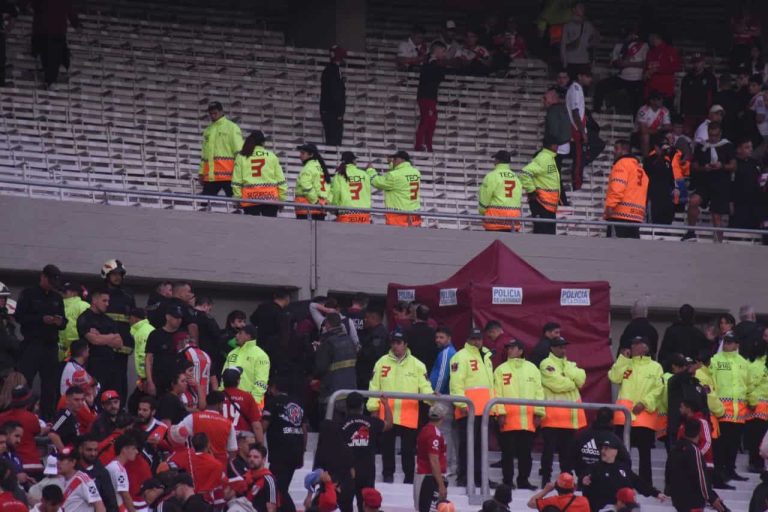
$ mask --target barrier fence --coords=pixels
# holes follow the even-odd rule
[[[340,208],[332,205],[316,205],[286,201],[270,201],[255,199],[233,198],[218,196],[207,196],[196,194],[184,194],[171,192],[134,190],[56,183],[19,180],[0,178],[0,185],[23,187],[27,196],[32,197],[32,188],[43,188],[59,190],[58,198],[64,200],[64,191],[91,193],[93,201],[108,204],[117,196],[129,199],[138,198],[165,200],[180,202],[189,202],[211,212],[213,204],[218,204],[238,208],[241,203],[252,203],[256,205],[271,205],[283,208],[296,208],[334,214]],[[725,227],[674,225],[639,223],[630,225],[649,232],[653,238],[658,231],[666,235],[672,233],[682,233],[689,229],[697,233],[713,233],[748,235],[758,240],[762,237],[768,237],[768,230],[741,229]],[[430,219],[472,223],[480,223],[489,218],[482,215],[431,211],[406,212],[382,208],[363,208],[343,207],[344,212],[367,213],[377,216],[395,213],[411,213]],[[601,228],[604,233],[608,226],[627,227],[628,223],[599,220],[573,219],[551,219],[520,217],[513,220],[523,225],[535,223],[592,228]]]

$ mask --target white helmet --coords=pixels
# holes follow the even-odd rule
[[[0,297],[8,297],[12,294],[11,293],[10,289],[4,283],[0,282]]]
[[[119,272],[124,275],[126,274],[126,270],[124,266],[120,260],[115,259],[111,259],[103,264],[101,271],[101,276],[106,279],[107,275],[115,271]]]

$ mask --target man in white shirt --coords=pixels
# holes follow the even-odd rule
[[[647,103],[639,108],[636,115],[635,125],[634,143],[640,146],[642,156],[645,157],[648,155],[650,143],[650,137],[660,131],[670,130],[671,126],[671,118],[669,110],[663,104],[663,96],[657,91],[653,91],[649,96]]]
[[[445,44],[446,48],[445,57],[446,66],[451,67],[456,65],[455,59],[457,54],[463,46],[456,35],[457,24],[452,20],[446,20],[445,27],[441,34],[436,40]]]
[[[129,480],[127,472],[125,468],[125,464],[134,460],[138,454],[138,449],[136,441],[132,435],[124,434],[116,438],[114,447],[116,458],[109,463],[105,467],[109,474],[113,486],[117,494],[117,503],[121,510],[126,510],[132,512],[136,512],[129,490]]]
[[[755,113],[755,120],[758,131],[765,141],[768,139],[768,102],[766,102],[766,91],[762,88],[761,75],[754,75],[749,81],[748,89],[752,97],[749,103],[749,109]]]
[[[58,462],[59,473],[64,479],[64,504],[62,508],[68,512],[105,512],[105,508],[102,500],[95,483],[88,475],[76,469],[77,459],[77,455],[74,449],[68,447],[59,451],[57,456]]]
[[[585,162],[585,149],[588,143],[586,125],[586,114],[584,90],[592,84],[592,72],[586,69],[584,69],[578,72],[576,79],[569,87],[566,96],[566,106],[571,123],[573,144],[571,146],[571,150],[573,155],[572,174],[572,189],[575,191],[581,189]]]
[[[601,81],[596,84],[593,102],[593,110],[600,113],[605,97],[610,94],[620,91],[625,91],[629,96],[631,108],[631,112],[635,112],[639,108],[643,90],[643,75],[646,57],[650,47],[640,39],[635,26],[631,26],[626,29],[624,42],[616,44],[613,49],[611,57],[611,66],[619,70],[617,74]]]
[[[564,25],[561,41],[561,60],[563,65],[568,71],[571,77],[575,79],[578,72],[584,70],[591,70],[591,57],[590,52],[599,38],[599,34],[592,23],[585,18],[586,8],[584,2],[577,2],[573,7],[571,20]]]
[[[710,123],[714,122],[721,124],[725,113],[724,108],[720,105],[712,105],[709,111],[708,118],[699,125],[696,130],[694,136],[694,143],[696,146],[706,144],[709,138],[708,129]]]
[[[418,68],[428,59],[429,55],[428,49],[424,39],[425,31],[423,27],[416,25],[412,28],[409,38],[405,41],[401,42],[398,47],[397,60],[397,67],[402,70],[412,70]]]

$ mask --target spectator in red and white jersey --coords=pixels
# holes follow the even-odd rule
[[[153,397],[146,395],[139,400],[137,411],[137,420],[135,426],[142,430],[146,436],[146,442],[152,447],[167,447],[167,443],[166,436],[169,429],[167,425],[155,418],[157,407],[157,402]]]
[[[235,431],[231,421],[222,415],[225,397],[221,391],[212,391],[208,397],[208,405],[206,410],[193,413],[185,417],[178,425],[174,425],[171,429],[171,439],[175,442],[180,442],[196,433],[205,432],[209,440],[211,451],[216,458],[226,465],[228,459],[237,449]]]
[[[701,433],[698,440],[698,447],[704,461],[709,478],[712,480],[714,469],[714,454],[713,456],[711,429],[709,423],[709,418],[701,412],[701,405],[698,400],[684,399],[681,403],[680,408],[681,420],[676,439],[683,439],[685,436],[685,422],[690,419],[696,420],[701,423]]]
[[[457,52],[461,49],[462,45],[458,38],[456,32],[457,26],[454,20],[447,20],[439,37],[434,41],[443,43],[446,47],[446,53],[445,58],[447,67],[455,67],[455,59]]]
[[[641,153],[643,157],[647,157],[650,149],[650,139],[652,135],[671,128],[671,118],[669,109],[663,105],[663,95],[657,91],[653,91],[649,96],[647,103],[639,108],[637,112],[635,123],[637,132],[633,135],[635,139],[633,142],[641,147]]]
[[[66,448],[62,447],[57,454],[59,469],[59,474],[64,477],[65,481],[64,486],[64,504],[62,508],[68,512],[106,512],[102,499],[97,489],[95,482],[85,473],[77,470],[76,466],[77,462],[77,453],[71,448]]]
[[[192,476],[194,492],[202,495],[207,502],[212,504],[216,501],[221,500],[223,496],[223,487],[227,485],[226,468],[225,464],[220,460],[210,453],[208,436],[203,431],[192,436],[190,449],[186,447],[175,451],[167,461],[170,467],[185,471]]]
[[[97,394],[98,382],[86,371],[86,366],[90,353],[89,343],[83,339],[73,342],[70,348],[70,356],[66,361],[65,365],[62,371],[60,382],[60,394],[64,395],[69,387],[74,386],[79,386],[88,394],[95,396]]]
[[[25,472],[35,477],[39,477],[43,470],[43,466],[38,453],[35,438],[42,433],[41,421],[33,411],[38,399],[37,395],[31,392],[28,387],[22,385],[13,389],[10,408],[0,414],[0,425],[11,421],[19,423],[23,430],[21,441],[16,449],[16,453],[21,460]]]
[[[707,117],[709,109],[713,104],[713,100],[717,90],[717,79],[713,73],[706,68],[706,61],[702,53],[695,53],[692,57],[692,69],[686,74],[681,83],[680,112],[684,117],[686,133],[693,134],[695,128],[699,126]]]
[[[73,386],[68,389],[65,395],[66,404],[65,408],[59,410],[48,436],[58,451],[63,450],[65,446],[72,446],[83,431],[77,417],[78,411],[83,408],[85,401],[85,396],[83,391],[80,387]]]
[[[276,512],[280,499],[278,491],[277,483],[274,476],[266,466],[267,456],[267,450],[263,445],[255,444],[250,447],[249,456],[249,471],[245,479],[247,484],[248,491],[246,495],[251,502],[257,512]]]
[[[98,492],[101,497],[107,512],[118,510],[116,494],[113,487],[110,476],[99,457],[100,454],[98,441],[91,434],[87,434],[81,438],[78,448],[78,459],[77,469],[83,472],[91,478],[95,483]],[[109,463],[114,456],[114,452],[110,449],[110,458],[105,462]],[[62,483],[62,490],[65,486]]]
[[[468,30],[466,34],[464,46],[456,53],[458,67],[463,70],[466,74],[478,76],[483,76],[489,73],[492,62],[491,55],[488,49],[479,44],[479,37],[478,30]]]
[[[0,459],[0,510],[3,512],[28,512],[26,504],[19,500],[12,489],[17,485],[15,481],[13,468],[10,462],[4,459]]]
[[[192,364],[192,380],[189,379],[190,375],[188,373],[188,386],[197,392],[198,401],[197,405],[199,409],[205,409],[207,395],[210,390],[211,370],[211,357],[204,351],[197,347],[196,342],[188,336],[183,338],[178,347],[179,352],[179,356]]]
[[[251,393],[242,390],[238,388],[240,381],[240,372],[236,369],[229,368],[223,372],[222,377],[224,388],[223,392],[225,400],[223,407],[223,416],[231,421],[237,433],[244,432],[250,432],[254,434],[256,443],[263,444],[264,440],[263,428],[261,421],[262,415],[259,407]]]
[[[643,72],[649,48],[648,44],[641,40],[636,25],[631,25],[625,29],[625,37],[624,41],[615,45],[611,55],[611,67],[618,69],[617,75],[602,80],[596,84],[593,103],[593,111],[601,112],[604,99],[607,95],[621,90],[629,94],[631,111],[635,112],[639,108],[642,96],[643,82]]]
[[[418,25],[414,25],[411,30],[411,34],[407,40],[399,44],[396,63],[398,68],[404,70],[414,70],[421,66],[427,59],[429,54],[427,45],[425,39],[425,32],[424,28]]]
[[[112,484],[117,495],[117,503],[121,511],[135,512],[136,508],[131,497],[129,490],[129,476],[126,470],[125,465],[129,462],[135,460],[138,455],[138,450],[134,436],[123,434],[115,440],[114,449],[116,456],[110,463],[106,465],[106,469],[109,473]]]
[[[587,69],[581,69],[578,73],[575,80],[570,85],[566,94],[566,106],[571,123],[573,144],[571,146],[573,156],[572,173],[572,187],[574,191],[578,190],[582,187],[583,173],[585,162],[585,149],[588,143],[586,123],[586,116],[585,97],[584,90],[592,85],[592,73]]]
[[[666,107],[671,108],[674,102],[675,90],[675,75],[681,68],[681,60],[677,49],[668,44],[659,33],[651,33],[649,36],[650,49],[646,58],[645,71],[645,96],[648,97],[652,91],[657,91],[662,94]]]

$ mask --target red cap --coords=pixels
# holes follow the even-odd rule
[[[347,54],[348,53],[346,49],[339,45],[334,45],[330,47],[331,58],[335,60],[346,58]]]
[[[624,504],[632,504],[636,503],[636,492],[631,488],[625,487],[618,490],[617,494],[616,499]]]
[[[363,502],[366,507],[377,508],[381,507],[382,501],[382,496],[379,491],[373,488],[365,488],[361,491]]]
[[[572,474],[567,472],[562,472],[558,477],[555,486],[561,489],[568,490],[574,490],[575,486],[574,478]]]
[[[117,399],[119,400],[120,398],[119,394],[115,391],[113,390],[106,390],[108,391],[104,391],[101,395],[101,403],[106,402],[110,400]]]

